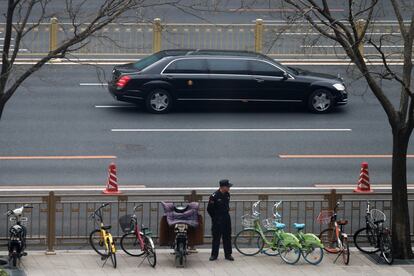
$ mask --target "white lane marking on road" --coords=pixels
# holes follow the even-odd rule
[[[353,129],[304,129],[306,128],[296,129],[240,129],[236,128],[232,129],[228,128],[218,129],[220,128],[214,129],[216,128],[208,129],[166,129],[163,128],[159,129],[111,129],[112,132],[351,132]]]
[[[300,45],[301,48],[340,48],[343,46],[341,45]],[[405,46],[401,45],[383,45],[380,47],[387,48],[402,48]],[[375,46],[371,45],[366,45],[363,47],[367,47],[372,48]]]
[[[83,86],[106,86],[109,84],[105,83],[81,83],[78,85]]]
[[[143,192],[145,195],[145,192],[157,192],[162,191],[168,193],[168,192],[177,191],[181,192],[184,191],[190,191],[194,190],[199,191],[205,191],[209,192],[218,189],[215,187],[159,187],[153,188],[145,187],[145,185],[132,187],[128,187],[128,186],[122,186],[120,190],[125,192],[130,191],[132,192],[137,191]],[[232,191],[245,192],[247,193],[251,191],[257,192],[266,191],[312,191],[331,190],[332,188],[331,186],[319,187],[259,187],[232,187]],[[0,191],[5,192],[39,192],[50,191],[52,188],[35,187],[37,186],[31,187],[18,188],[18,186],[4,188],[0,187]],[[71,187],[54,186],[52,190],[67,191],[71,191],[75,192],[80,190],[85,191],[102,191],[104,187],[97,188],[93,188],[89,187],[81,188],[79,186]],[[356,185],[352,186],[336,186],[335,188],[338,190],[353,190]],[[379,190],[384,190],[391,189],[388,187],[376,187],[374,183],[374,189]],[[412,189],[414,188],[409,186],[408,189]]]
[[[288,35],[317,35],[321,36],[321,34],[320,33],[308,32],[280,32],[281,34]],[[400,33],[386,33],[381,32],[377,33],[369,33],[365,34],[368,36],[379,35],[400,35]],[[328,34],[334,35],[334,33],[330,33]]]
[[[137,106],[135,105],[95,105],[95,108],[134,108]]]

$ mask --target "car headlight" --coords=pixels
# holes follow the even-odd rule
[[[333,86],[339,91],[344,91],[345,90],[345,86],[344,85],[340,83],[333,84]]]

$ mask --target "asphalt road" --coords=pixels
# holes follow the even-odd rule
[[[307,66],[308,69],[324,72],[340,72],[348,82],[350,93],[350,104],[326,115],[309,114],[298,106],[271,106],[242,104],[235,106],[182,106],[176,112],[162,116],[149,114],[138,108],[115,102],[104,87],[79,85],[99,82],[94,67],[79,65],[48,65],[28,80],[6,107],[4,115],[0,123],[0,185],[60,185],[65,184],[90,185],[105,184],[108,164],[114,160],[118,166],[118,176],[120,185],[140,184],[150,187],[197,186],[215,185],[219,178],[229,178],[239,186],[309,186],[326,183],[345,184],[357,182],[360,161],[369,161],[372,183],[390,183],[391,158],[322,158],[314,159],[280,158],[280,155],[296,155],[391,154],[391,135],[385,114],[362,81],[352,81],[355,75],[346,72],[348,66]],[[181,129],[253,129],[247,132],[113,132],[112,129],[159,129]],[[259,132],[254,129],[349,129],[344,131],[331,132],[327,131]],[[409,183],[413,181],[412,161],[408,161]],[[53,156],[53,160],[33,159],[39,156]],[[388,93],[397,94],[390,85],[385,83]],[[104,71],[110,74],[111,66],[103,66]],[[76,159],[62,159],[66,156],[81,156]],[[16,156],[23,159],[10,160]]]
[[[156,0],[146,0],[142,1],[142,7],[126,12],[122,21],[137,22],[137,20],[151,20],[157,17],[163,18],[166,22],[192,23],[199,22],[226,23],[246,23],[258,18],[271,21],[283,19],[293,14],[292,8],[281,0],[274,1],[264,0],[206,0],[198,1],[190,0],[172,1]],[[76,12],[77,19],[89,18],[100,6],[103,1],[88,0],[87,1],[76,0],[72,1],[75,8],[82,2],[82,8]],[[63,0],[53,0],[47,5],[46,14],[46,18],[53,16],[57,16],[64,22],[70,22],[69,18],[64,13],[67,1]],[[375,13],[377,20],[395,20],[395,16],[392,11],[392,7],[389,1],[385,0],[379,0],[378,9]],[[343,18],[347,16],[347,2],[339,0],[330,0],[329,2],[332,13],[338,17]],[[41,9],[36,6],[33,10],[31,18],[36,22],[41,13]],[[0,11],[6,11],[7,5],[7,1],[0,1]],[[411,15],[407,8],[407,14],[402,14],[405,18],[410,19]],[[173,3],[169,5],[165,5],[165,3]],[[3,17],[0,22],[4,22]]]

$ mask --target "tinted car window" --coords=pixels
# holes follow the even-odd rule
[[[207,67],[204,59],[183,59],[181,60],[177,60],[172,62],[164,71],[164,73],[207,73]]]
[[[247,60],[237,59],[207,59],[208,67],[211,74],[249,74],[248,66],[248,62]]]
[[[165,56],[161,53],[157,53],[152,55],[151,55],[140,60],[134,63],[134,67],[138,69],[138,70],[142,70],[148,66],[156,62]]]
[[[252,61],[250,62],[251,66],[251,71],[253,75],[272,76],[283,76],[283,71],[280,70],[274,66],[268,63],[260,61]]]

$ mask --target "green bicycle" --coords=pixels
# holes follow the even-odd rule
[[[310,233],[304,233],[303,230],[305,228],[305,224],[294,223],[293,226],[297,231],[295,235],[298,239],[301,245],[301,254],[305,261],[310,264],[317,265],[322,261],[323,257],[323,250],[324,246],[320,239],[314,234]],[[277,210],[282,201],[280,201],[273,206],[273,213],[277,220],[280,221],[281,217]],[[275,230],[271,230],[271,225],[274,225],[274,221],[273,223],[268,219],[263,221],[263,224],[266,225],[266,228],[269,229],[265,234]],[[270,255],[277,255],[277,251],[270,248],[264,248],[263,253]]]
[[[299,240],[302,246],[301,253],[306,262],[313,265],[317,265],[322,261],[323,257],[323,250],[324,246],[320,239],[314,234],[310,233],[305,233],[302,231],[305,227],[305,224],[294,223],[293,226],[297,231],[296,236]]]
[[[284,232],[285,224],[278,222],[280,216],[277,212],[277,207],[281,202],[275,204],[274,209],[274,219],[265,219],[267,231],[264,232],[261,226],[259,218],[260,218],[260,214],[256,209],[259,205],[261,201],[257,201],[253,206],[251,215],[244,215],[242,218],[242,224],[245,228],[237,234],[234,240],[234,245],[237,251],[246,256],[253,256],[259,253],[263,253],[267,255],[274,256],[279,255],[283,261],[289,264],[294,264],[299,260],[301,253],[301,245],[299,239],[291,233]]]

